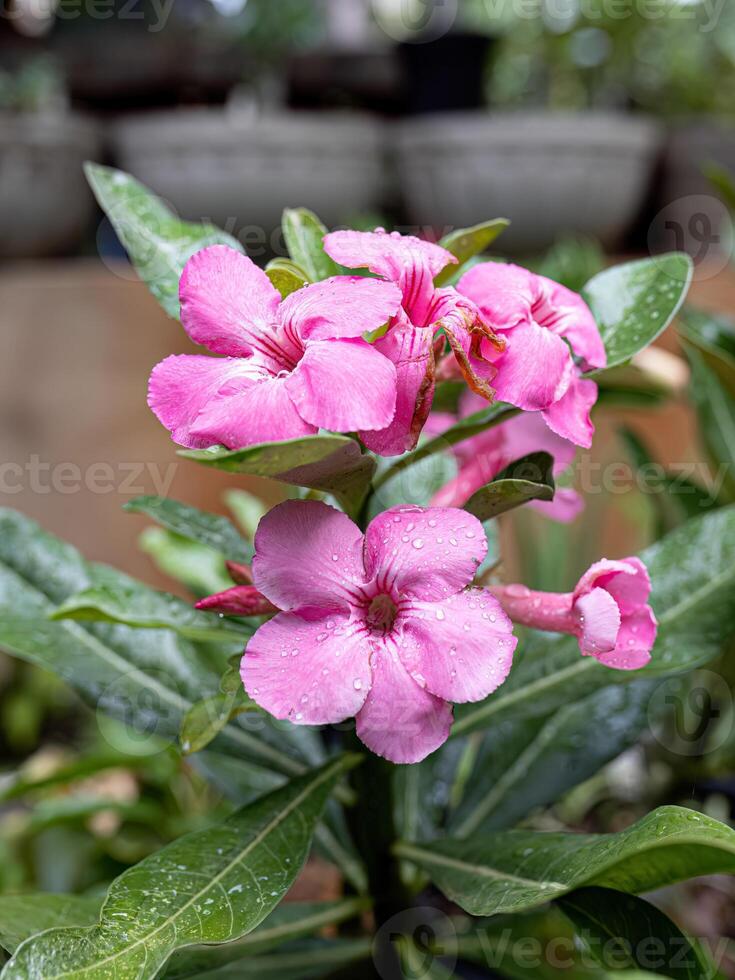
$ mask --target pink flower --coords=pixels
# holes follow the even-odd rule
[[[575,635],[578,639],[582,655],[594,657],[606,666],[626,670],[640,669],[649,662],[657,631],[657,620],[648,602],[651,585],[646,567],[637,557],[613,561],[604,559],[597,562],[582,576],[573,593],[562,594],[534,592],[521,585],[492,587],[492,591],[514,622],[538,629]]]
[[[410,236],[378,230],[374,232],[339,231],[328,234],[324,240],[324,248],[334,260],[349,268],[364,268],[398,285],[402,295],[402,306],[393,319],[387,333],[374,345],[395,364],[398,376],[398,396],[395,416],[392,423],[379,432],[367,433],[363,439],[368,448],[382,455],[397,455],[414,448],[431,407],[434,392],[435,366],[434,342],[438,331],[442,330],[456,357],[461,371],[471,388],[489,400],[494,394],[488,383],[496,369],[477,355],[480,334],[484,336],[488,347],[504,345],[483,323],[475,306],[453,288],[436,288],[433,280],[448,264],[457,262],[456,258],[441,246]]]
[[[216,245],[197,252],[185,266],[180,282],[181,320],[191,339],[223,357],[174,354],[155,367],[149,384],[149,405],[177,443],[197,449],[219,443],[231,448],[304,436],[323,428],[341,432],[382,429],[394,418],[396,399],[396,371],[392,362],[361,337],[366,332],[376,330],[395,314],[401,299],[399,289],[384,281],[355,277],[336,277],[298,290],[283,300],[266,275],[251,260],[229,247]]]
[[[594,429],[588,415],[597,398],[597,386],[593,381],[581,378],[581,372],[606,366],[606,353],[596,323],[591,312],[580,296],[557,283],[515,265],[489,262],[475,267],[464,275],[458,285],[458,290],[475,302],[488,325],[507,340],[505,351],[499,352],[483,340],[482,354],[498,368],[493,382],[498,398],[527,411],[541,411],[547,424],[555,434],[589,449]]]
[[[451,447],[458,464],[458,475],[434,495],[431,502],[434,506],[462,506],[478,490],[493,479],[512,462],[527,454],[543,451],[552,455],[554,459],[553,475],[559,477],[572,463],[576,453],[574,444],[550,431],[539,414],[526,412]],[[573,521],[584,506],[581,496],[572,488],[557,488],[553,501],[532,501],[529,505],[551,518],[563,522]],[[425,428],[438,436],[456,422],[456,417],[447,413],[432,413]],[[466,392],[460,398],[459,417],[463,418],[480,410],[486,405],[483,399],[471,392]]]
[[[247,693],[274,717],[306,725],[333,724],[356,715],[357,736],[374,752],[396,763],[415,763],[426,757],[447,739],[452,721],[451,703],[482,700],[506,679],[516,642],[511,625],[497,601],[485,590],[467,588],[488,548],[482,527],[475,518],[462,510],[401,506],[378,515],[363,534],[346,515],[318,501],[285,501],[263,517],[255,538],[254,580],[258,589],[283,611],[259,628],[249,642],[240,668]]]

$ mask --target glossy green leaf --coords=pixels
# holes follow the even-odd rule
[[[473,494],[462,507],[483,522],[533,500],[552,501],[556,489],[553,476],[553,457],[544,451],[527,455],[513,462],[503,470],[489,483]]]
[[[292,902],[282,904],[275,909],[260,926],[240,940],[218,947],[196,947],[175,953],[168,965],[164,974],[165,980],[193,980],[205,973],[239,961],[259,956],[283,945],[311,935],[327,926],[339,924],[359,916],[370,905],[363,898],[349,898],[341,901],[312,903]]]
[[[295,263],[283,258],[277,258],[270,261],[267,265],[265,271],[274,287],[279,291],[283,299],[304,286],[310,281],[306,272]]]
[[[242,252],[242,247],[236,239],[212,225],[182,221],[154,194],[131,176],[119,170],[93,163],[86,163],[85,173],[99,205],[106,214],[141,278],[167,313],[174,318],[179,318],[179,280],[185,264],[192,255],[203,248],[216,244],[223,244]]]
[[[186,713],[182,721],[179,740],[184,754],[192,754],[200,751],[212,742],[233,717],[248,710],[257,710],[257,706],[245,694],[239,670],[239,656],[236,656],[237,664],[229,667],[221,680],[219,693],[197,701]]]
[[[451,817],[448,827],[451,836],[466,838],[476,833],[512,827],[535,809],[555,803],[570,789],[588,779],[637,741],[647,722],[651,694],[658,683],[654,681],[638,680],[626,685],[611,685],[575,703],[567,704],[545,717],[509,717],[493,726],[483,738],[478,750],[461,804]]]
[[[469,228],[458,229],[446,235],[438,243],[458,259],[457,265],[449,265],[435,277],[435,285],[441,286],[447,283],[452,277],[456,270],[473,257],[484,252],[489,246],[510,224],[509,219],[499,218],[484,222]]]
[[[94,575],[95,583],[92,587],[71,595],[51,613],[50,619],[115,623],[139,629],[169,629],[188,640],[245,644],[252,633],[251,629],[239,626],[236,622],[194,609],[191,605],[173,595],[157,592],[138,582],[111,569],[99,568]]]
[[[342,273],[343,269],[328,256],[323,247],[323,239],[328,230],[314,213],[304,208],[284,210],[282,225],[284,237],[291,258],[296,265],[305,272],[311,282],[319,281]]]
[[[133,740],[144,748],[152,737],[177,738],[183,715],[197,699],[218,691],[220,676],[199,654],[195,646],[169,630],[134,629],[114,624],[49,620],[49,614],[72,594],[96,585],[101,567],[85,561],[73,547],[42,530],[35,522],[12,510],[0,508],[0,650],[51,671],[72,686],[98,712],[99,721],[107,714],[126,722]],[[305,768],[301,754],[302,732],[298,741],[289,739],[289,732],[268,723],[255,735],[232,723],[220,735],[217,745],[223,750],[292,776]],[[119,574],[104,568],[105,575]]]
[[[393,464],[382,472],[373,482],[376,491],[409,468],[437,453],[443,452],[451,447],[500,424],[519,413],[518,409],[503,403],[496,403],[458,421],[441,435],[426,441],[417,449],[401,457]]]
[[[659,620],[659,632],[650,663],[640,671],[617,671],[604,666],[591,657],[581,657],[576,639],[538,634],[528,637],[507,682],[487,699],[479,704],[458,707],[452,733],[455,737],[511,717],[545,715],[611,684],[618,684],[680,672],[703,664],[717,656],[735,632],[735,563],[731,560],[735,549],[735,506],[710,512],[683,525],[643,552],[641,556],[649,571],[652,581],[651,604]]]
[[[143,530],[138,539],[139,548],[149,556],[156,567],[164,574],[181,583],[199,597],[214,594],[232,587],[232,580],[226,568],[225,561],[220,553],[165,529],[151,525]]]
[[[558,906],[573,923],[582,943],[592,957],[604,968],[635,970],[639,969],[679,980],[712,980],[716,973],[712,963],[706,961],[703,953],[665,914],[652,904],[638,897],[608,888],[591,887],[577,890],[557,900]]]
[[[365,498],[375,466],[373,458],[362,454],[358,442],[348,437],[337,435],[314,435],[280,442],[266,443],[237,450],[228,450],[216,447],[203,450],[186,450],[179,453],[183,457],[229,472],[274,478],[286,483],[334,494],[349,513],[356,513]]]
[[[582,295],[595,316],[607,353],[607,367],[611,368],[626,361],[639,351],[651,344],[673,319],[685,299],[691,279],[693,266],[690,258],[683,253],[670,253],[652,258],[639,260],[612,267],[594,276],[582,290]]]
[[[114,976],[119,980],[146,980],[157,976],[173,951],[192,944],[229,942],[249,933],[272,911],[292,884],[307,857],[314,829],[329,795],[341,776],[360,759],[354,756],[343,756],[239,810],[222,824],[182,837],[123,873],[110,885],[98,925],[88,928],[53,929],[22,943],[2,973],[3,980],[28,980],[32,977],[102,980]]]
[[[0,945],[11,954],[25,940],[38,933],[57,926],[88,926],[97,921],[102,898],[48,893],[32,893],[34,894],[0,895]]]
[[[251,545],[246,541],[227,517],[210,513],[169,498],[154,496],[141,496],[133,499],[126,503],[123,509],[130,512],[145,514],[162,526],[183,537],[203,545],[222,554],[225,559],[240,562],[250,561],[253,553]]]
[[[730,394],[706,363],[701,353],[694,346],[685,343],[685,350],[692,369],[692,381],[690,387],[690,394],[697,411],[700,435],[709,456],[716,485],[712,488],[719,501],[735,502],[735,394]]]
[[[635,893],[645,892],[702,874],[735,872],[735,831],[710,817],[680,807],[666,806],[653,811],[624,831],[607,835],[548,833],[516,830],[478,836],[466,841],[448,839],[424,845],[401,843],[394,848],[397,855],[419,865],[449,899],[474,916],[528,910],[583,886],[594,885]]]

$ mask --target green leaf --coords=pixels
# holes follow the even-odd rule
[[[232,580],[226,568],[225,561],[220,553],[158,526],[149,526],[139,535],[138,542],[140,549],[150,557],[156,567],[163,573],[184,585],[199,597],[210,595],[226,590],[232,586]]]
[[[704,815],[680,807],[668,806],[655,810],[624,831],[608,835],[545,833],[517,830],[477,836],[468,841],[446,840],[425,845],[400,843],[394,848],[397,855],[414,863],[426,871],[442,892],[471,915],[487,915],[531,909],[582,886],[595,885],[636,893],[653,890],[697,875],[735,872],[735,830]]]
[[[201,450],[183,450],[178,455],[215,468],[231,472],[273,478],[292,485],[306,487],[335,495],[349,513],[356,514],[365,498],[375,466],[374,458],[362,454],[358,443],[349,437],[337,435],[314,435],[302,438],[262,444],[237,450],[228,450],[218,447]]]
[[[588,779],[637,741],[646,724],[651,693],[658,683],[654,681],[638,680],[626,685],[611,685],[580,701],[563,706],[546,717],[510,717],[493,726],[482,739],[461,805],[451,817],[448,828],[452,837],[465,838],[475,833],[512,827],[535,809],[552,804],[570,789]]]
[[[85,561],[73,547],[46,532],[27,517],[9,509],[0,509],[0,650],[54,672],[75,689],[97,711],[100,725],[105,714],[124,720],[136,744],[143,750],[153,737],[177,738],[183,715],[201,696],[218,691],[220,677],[199,654],[195,646],[169,630],[134,629],[102,623],[49,620],[49,614],[73,593],[96,585],[101,567]],[[290,775],[304,771],[300,744],[303,733],[298,733],[299,741],[291,740],[289,731],[266,722],[259,733],[251,733],[235,724],[229,724],[216,743],[221,749]]]
[[[102,898],[46,893],[36,893],[21,895],[0,895],[0,945],[11,954],[25,940],[38,933],[57,926],[87,926],[97,921]]]
[[[732,502],[735,498],[735,394],[729,393],[706,363],[700,352],[693,346],[685,343],[684,347],[692,370],[691,397],[696,407],[701,437],[712,463],[715,478],[718,482],[717,499]]]
[[[552,501],[556,489],[553,476],[553,457],[545,452],[536,452],[516,460],[499,473],[492,481],[473,494],[462,507],[481,521],[488,520],[530,501],[535,500]]]
[[[716,973],[713,964],[706,961],[697,946],[659,909],[641,898],[607,888],[591,887],[577,890],[557,900],[558,906],[572,922],[584,946],[595,960],[604,968],[629,970],[639,969],[679,980],[711,980]]]
[[[200,751],[212,742],[234,716],[249,710],[257,710],[257,706],[245,694],[239,668],[240,655],[233,658],[238,662],[229,667],[222,677],[219,693],[198,701],[188,710],[183,719],[179,739],[184,754],[192,754]]]
[[[249,541],[253,541],[259,522],[268,511],[268,505],[261,499],[255,495],[240,489],[227,489],[224,495],[225,502],[234,515],[236,519]]]
[[[188,259],[199,250],[215,244],[224,244],[242,253],[242,247],[236,239],[212,225],[186,222],[181,220],[153,193],[132,177],[122,171],[92,163],[85,163],[85,173],[99,205],[106,214],[141,278],[167,313],[174,318],[179,318],[179,278]]]
[[[400,473],[435,454],[443,452],[451,447],[500,424],[518,414],[520,410],[503,403],[496,403],[458,421],[441,435],[426,441],[417,449],[400,457],[398,461],[383,471],[374,481],[374,488],[376,492]]]
[[[246,644],[253,631],[231,620],[197,610],[176,596],[157,592],[138,582],[111,569],[97,569],[95,575],[96,584],[69,597],[51,613],[50,619],[115,623],[138,629],[169,629],[185,638],[197,641]]]
[[[510,224],[509,219],[499,218],[484,222],[469,228],[458,229],[446,235],[438,243],[458,259],[458,264],[448,266],[435,277],[435,285],[441,286],[447,283],[452,277],[456,270],[473,257],[484,252],[489,246]]]
[[[52,980],[63,977],[105,980],[113,975],[120,980],[144,980],[155,977],[175,950],[197,943],[224,943],[250,933],[273,910],[293,883],[307,856],[312,836],[327,799],[340,777],[360,759],[355,756],[345,756],[305,775],[236,812],[226,822],[180,838],[125,872],[111,884],[102,909],[99,924],[90,928],[51,929],[23,943],[3,970],[3,980],[25,980],[32,976]]]
[[[291,259],[305,272],[311,282],[316,282],[343,273],[342,268],[330,258],[324,250],[323,239],[328,230],[314,213],[304,208],[287,209],[283,213],[282,225],[284,237]]]
[[[719,193],[727,207],[732,211],[735,211],[735,180],[731,171],[715,162],[705,163],[702,169],[705,175],[712,185]]]
[[[274,287],[280,292],[282,299],[301,288],[309,282],[309,278],[306,272],[295,263],[283,258],[277,258],[270,261],[267,265],[265,271]]]
[[[123,509],[129,512],[145,514],[167,529],[183,537],[212,549],[222,554],[225,559],[240,562],[250,561],[253,554],[251,545],[246,541],[227,517],[202,511],[196,508],[169,498],[154,496],[141,496],[131,500],[124,505]]]
[[[683,253],[671,253],[653,258],[639,260],[612,267],[594,276],[581,292],[596,319],[607,353],[607,367],[611,368],[626,361],[639,351],[651,344],[668,325],[681,307],[689,287],[693,267],[691,259]]]
[[[687,307],[683,312],[678,324],[678,331],[685,341],[696,347],[707,365],[714,373],[729,394],[735,397],[735,324],[731,319],[700,311]]]
[[[527,639],[507,682],[482,703],[458,707],[452,738],[511,717],[545,715],[611,684],[629,683],[634,680],[677,673],[703,664],[717,656],[735,631],[735,563],[731,560],[735,549],[735,506],[714,511],[688,522],[643,552],[641,556],[650,573],[653,587],[650,601],[659,621],[658,636],[649,665],[638,671],[618,671],[607,668],[591,657],[582,657],[575,638],[534,635]]]
[[[338,924],[359,916],[370,905],[362,898],[349,898],[341,901],[313,903],[291,902],[278,906],[259,927],[240,940],[218,947],[196,947],[175,953],[164,974],[165,980],[193,980],[209,970],[215,970],[229,964],[259,956],[286,943],[309,936],[326,926]]]
[[[196,974],[197,980],[261,980],[270,976],[277,980],[321,980],[332,975],[341,976],[341,971],[370,958],[372,947],[369,939],[339,940],[306,940],[288,944],[277,951],[253,957],[246,957],[210,971]]]

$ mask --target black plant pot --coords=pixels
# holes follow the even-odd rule
[[[404,76],[405,110],[410,115],[480,108],[485,103],[484,82],[486,66],[494,40],[488,37],[472,34],[451,33],[442,37],[422,43],[403,43],[398,47]]]

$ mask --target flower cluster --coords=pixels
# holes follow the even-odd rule
[[[468,389],[459,400],[459,417],[471,414],[496,397],[521,411],[501,424],[455,446],[459,475],[437,493],[430,507],[398,506],[377,515],[364,532],[345,514],[318,500],[290,500],[274,508],[259,524],[252,567],[229,564],[234,587],[199,601],[198,608],[221,614],[264,617],[242,658],[242,681],[251,698],[274,717],[305,725],[336,724],[355,717],[357,735],[372,751],[396,763],[418,763],[449,737],[455,704],[486,699],[508,677],[516,644],[512,622],[577,636],[582,654],[619,669],[645,666],[656,635],[657,623],[648,601],[651,582],[638,559],[597,562],[570,594],[535,593],[520,585],[477,587],[474,577],[488,550],[483,525],[460,506],[513,460],[539,450],[552,454],[557,476],[571,464],[577,446],[589,447],[593,433],[590,414],[598,389],[587,374],[605,365],[605,352],[595,321],[581,297],[553,282],[512,265],[488,262],[475,265],[452,286],[436,286],[437,276],[457,259],[439,245],[380,230],[373,232],[340,231],[325,235],[324,249],[335,262],[363,274],[338,276],[300,288],[283,299],[264,272],[236,250],[217,245],[200,251],[186,264],[180,283],[181,320],[190,338],[220,356],[180,355],[167,358],[152,371],[149,405],[179,444],[196,449],[220,444],[231,449],[311,435],[322,429],[357,434],[369,451],[389,457],[414,449],[423,428],[438,435],[457,418],[431,412],[436,379],[464,378]],[[570,521],[582,505],[574,490],[560,490],[552,503],[537,503],[549,516]]]

